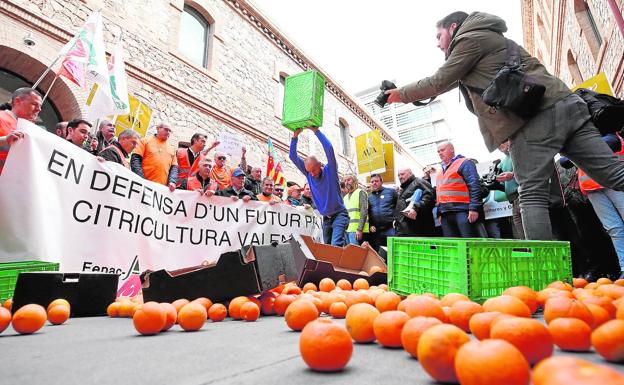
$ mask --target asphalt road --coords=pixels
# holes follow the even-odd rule
[[[17,335],[10,326],[0,337],[0,383],[4,385],[15,384],[136,384],[279,384],[297,385],[310,384],[385,384],[435,384],[419,364],[401,349],[385,349],[376,344],[355,345],[352,359],[344,372],[327,374],[310,371],[298,354],[298,333],[289,331],[282,317],[262,317],[254,323],[227,320],[219,323],[207,322],[199,332],[183,332],[177,325],[168,331],[155,336],[139,336],[129,319],[99,317],[69,319],[65,325],[53,326],[48,324],[36,334],[24,336]],[[578,353],[573,356],[603,364],[607,364],[596,353]],[[623,373],[624,365],[610,365]],[[570,354],[555,349],[556,354]]]

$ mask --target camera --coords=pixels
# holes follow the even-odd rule
[[[28,46],[34,46],[36,43],[32,37],[30,33],[24,37],[23,40],[24,44]]]
[[[496,179],[497,177],[502,171],[498,166],[501,160],[498,159],[493,161],[492,165],[490,165],[488,173],[482,176],[480,179],[481,184],[489,190],[497,190],[504,191],[504,184],[500,182]]]
[[[381,92],[376,98],[374,102],[379,106],[383,108],[386,104],[388,100],[389,96],[389,95],[385,94],[385,91],[397,88],[395,84],[392,81],[384,80],[381,84],[380,88]]]

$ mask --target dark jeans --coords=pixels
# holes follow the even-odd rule
[[[375,251],[379,251],[381,246],[387,246],[387,237],[391,237],[396,235],[396,230],[392,227],[389,228],[380,230],[380,229],[373,233],[369,233],[369,243]]]
[[[446,212],[441,215],[441,220],[442,230],[444,237],[479,238],[487,238],[487,233],[481,219],[474,223],[468,222],[468,211],[449,211],[451,212]]]
[[[514,167],[514,175],[519,184],[520,203],[522,219],[526,239],[535,240],[552,240],[553,236],[549,214],[549,181],[553,172],[553,158],[558,152],[566,156],[585,171],[593,179],[602,185],[620,191],[624,190],[624,161],[621,161],[601,138],[599,132],[591,121],[587,105],[579,96],[573,94],[563,99],[531,119],[515,134],[510,139],[510,151]]]
[[[345,235],[346,229],[349,223],[349,217],[347,211],[346,210],[336,213],[331,216],[323,216],[323,235],[325,243],[341,247],[346,244]]]

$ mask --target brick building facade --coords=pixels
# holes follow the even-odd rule
[[[272,138],[289,180],[303,181],[301,175],[287,159],[291,133],[281,125],[281,108],[284,77],[310,69],[323,70],[295,46],[251,4],[243,0],[0,0],[0,72],[32,84],[54,59],[60,49],[72,36],[94,10],[101,9],[104,21],[104,38],[106,47],[109,51],[118,37],[123,36],[129,91],[148,103],[153,110],[151,133],[160,120],[173,124],[172,142],[188,141],[194,132],[207,133],[209,142],[225,131],[238,135],[248,150],[248,164],[265,166],[268,135]],[[324,120],[323,130],[333,142],[342,174],[353,170],[354,148],[353,137],[372,129],[380,129],[385,140],[392,140],[392,134],[385,132],[382,124],[369,114],[325,72],[326,80]],[[59,120],[69,120],[83,114],[87,92],[60,78],[50,92],[51,106]],[[421,165],[395,140],[395,164],[420,171]],[[317,140],[307,133],[300,141],[299,149],[302,155],[323,153]],[[185,34],[191,33],[202,26],[204,35],[199,37],[204,50],[197,55],[195,40],[189,45]],[[42,83],[39,91],[46,92],[54,76],[51,72]]]
[[[561,78],[568,86],[572,87],[601,72],[605,73],[616,95],[624,98],[624,32],[616,21],[616,16],[621,19],[624,8],[624,1],[620,0],[522,0],[524,40],[525,48],[536,57],[555,75]]]

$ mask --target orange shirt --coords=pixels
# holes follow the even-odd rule
[[[133,152],[143,157],[142,165],[145,178],[149,180],[160,184],[167,185],[170,167],[177,164],[176,153],[173,147],[165,141],[160,140],[155,136],[148,138],[143,138]]]
[[[11,112],[7,111],[0,111],[0,137],[6,136],[16,129],[17,121],[15,117]],[[9,146],[5,145],[0,147],[0,174],[1,174],[6,160],[8,155],[9,150]]]
[[[278,203],[281,202],[281,199],[273,194],[269,196],[265,196],[265,195],[261,193],[255,196],[260,200],[258,201],[269,202],[274,202]]]
[[[210,178],[218,184],[218,188],[222,190],[228,188],[231,184],[231,177],[233,170],[227,166],[219,167],[215,165],[212,168],[210,174]]]

